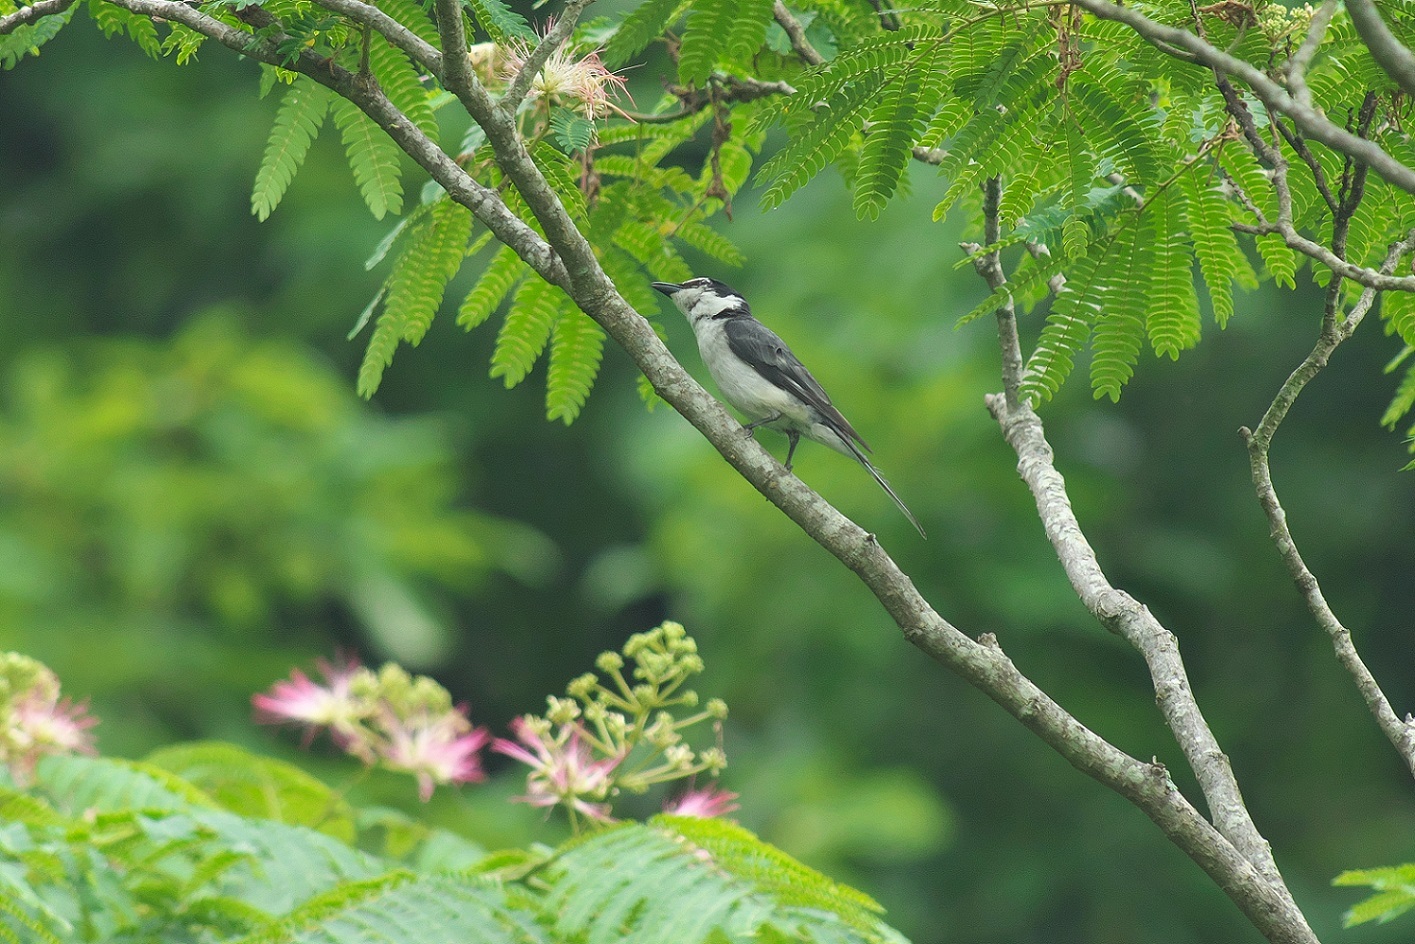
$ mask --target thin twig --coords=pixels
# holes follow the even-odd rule
[[[1348,132],[1331,122],[1313,106],[1298,101],[1284,88],[1256,67],[1237,57],[1216,48],[1199,37],[1181,28],[1164,25],[1146,16],[1133,6],[1122,5],[1108,0],[1074,0],[1077,4],[1100,18],[1123,23],[1153,45],[1165,44],[1188,51],[1200,62],[1223,73],[1237,77],[1253,90],[1269,111],[1287,115],[1300,127],[1306,136],[1370,165],[1371,169],[1392,184],[1411,193],[1415,193],[1415,170],[1397,160],[1375,143]]]
[[[1336,317],[1330,307],[1324,315],[1322,332],[1311,352],[1283,383],[1256,430],[1240,429],[1249,453],[1251,474],[1258,499],[1269,522],[1270,534],[1279,554],[1318,625],[1330,638],[1338,661],[1349,674],[1383,734],[1415,776],[1415,724],[1399,719],[1377,682],[1360,657],[1349,632],[1329,606],[1317,580],[1304,561],[1289,528],[1272,479],[1269,454],[1273,436],[1306,385],[1324,368],[1335,349],[1352,335],[1376,301],[1378,290],[1368,286],[1344,319]],[[1405,239],[1391,246],[1380,271],[1392,273],[1404,256],[1415,249],[1415,229]]]
[[[817,66],[822,64],[826,61],[805,35],[805,29],[784,4],[783,0],[774,0],[773,11],[774,18],[786,33],[793,49],[808,65]]]
[[[22,7],[13,13],[0,17],[0,36],[9,34],[20,27],[30,24],[46,16],[65,12],[76,0],[39,0],[31,5]]]
[[[1323,4],[1313,15],[1307,32],[1302,43],[1290,59],[1285,69],[1285,79],[1294,99],[1307,106],[1311,106],[1311,94],[1305,80],[1306,71],[1321,44],[1324,39],[1338,5],[1338,0],[1324,0]]]
[[[1288,128],[1282,121],[1276,120],[1272,124],[1312,172],[1316,188],[1331,212],[1335,212],[1338,205],[1337,199],[1332,193],[1323,167],[1308,146],[1300,131]]]
[[[1356,30],[1376,61],[1387,74],[1398,83],[1406,95],[1415,95],[1415,55],[1397,40],[1384,23],[1371,0],[1346,0],[1346,9]]]
[[[569,0],[561,14],[532,51],[506,91],[499,101],[499,107],[508,114],[515,114],[524,100],[536,76],[544,67],[549,60],[570,38],[584,10],[594,0]]]
[[[376,31],[433,75],[440,74],[442,67],[442,54],[434,47],[420,38],[411,30],[375,6],[358,0],[314,0],[318,5],[340,14],[361,25]]]
[[[1003,368],[1004,395],[988,397],[988,407],[1019,457],[1018,470],[1034,496],[1044,528],[1076,593],[1102,626],[1127,640],[1144,656],[1162,712],[1197,779],[1216,827],[1245,857],[1275,892],[1291,900],[1268,845],[1249,815],[1227,756],[1222,752],[1195,699],[1174,636],[1138,601],[1109,582],[1075,515],[1039,416],[1026,402],[1006,391],[1020,378],[1017,367],[1022,361],[1012,302],[1007,300],[997,311]],[[999,233],[996,178],[987,183],[984,194],[985,237],[996,243]],[[993,253],[974,262],[993,292],[1006,284],[1001,266],[987,264]]]

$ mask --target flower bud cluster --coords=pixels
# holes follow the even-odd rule
[[[728,711],[724,701],[711,699],[698,711],[699,695],[684,684],[704,668],[695,643],[680,624],[667,622],[653,630],[632,636],[620,652],[603,652],[595,661],[601,675],[589,672],[570,681],[565,698],[550,696],[544,716],[524,715],[511,726],[516,740],[496,739],[491,748],[531,766],[523,802],[546,808],[563,806],[576,826],[581,818],[609,821],[614,797],[623,792],[641,794],[655,785],[706,774],[716,777],[727,764],[721,744],[721,723]],[[735,809],[735,796],[710,788],[688,793],[669,809],[683,815],[715,815]],[[716,745],[698,751],[685,742],[684,730],[709,721],[716,735]]]
[[[32,781],[35,768],[41,758],[48,755],[68,753],[94,754],[93,738],[88,729],[97,724],[97,719],[88,715],[86,702],[74,703],[70,698],[60,698],[60,682],[56,675],[39,661],[17,653],[0,653],[0,763],[7,767],[17,782],[23,785]]]
[[[392,662],[375,672],[349,657],[332,663],[322,659],[315,662],[324,683],[315,682],[299,670],[252,699],[258,721],[265,723],[295,723],[306,729],[306,743],[321,731],[327,730],[338,747],[368,765],[415,775],[421,799],[427,802],[438,784],[456,784],[484,780],[479,751],[491,739],[488,730],[471,725],[465,705],[454,705],[447,690],[427,676],[414,676]]]

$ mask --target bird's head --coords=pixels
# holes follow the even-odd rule
[[[704,277],[697,277],[681,283],[653,282],[651,287],[671,298],[675,304],[694,325],[705,319],[750,315],[750,308],[742,296],[720,281]]]

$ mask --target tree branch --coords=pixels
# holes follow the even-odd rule
[[[442,54],[402,24],[375,6],[356,0],[313,0],[318,5],[382,34],[393,45],[401,50],[431,74],[440,75],[442,68]]]
[[[1300,555],[1272,480],[1269,453],[1275,432],[1304,388],[1326,365],[1333,351],[1353,334],[1376,300],[1377,290],[1368,286],[1343,320],[1336,317],[1341,293],[1329,294],[1322,331],[1312,351],[1284,382],[1255,431],[1240,429],[1249,453],[1251,474],[1258,499],[1269,522],[1270,535],[1282,559],[1318,625],[1330,637],[1338,660],[1349,674],[1383,734],[1415,776],[1415,723],[1399,719],[1377,682],[1360,657],[1349,631],[1332,611],[1316,579]],[[1415,229],[1405,239],[1391,246],[1381,269],[1384,273],[1395,270],[1401,258],[1415,248]]]
[[[1044,528],[1076,593],[1102,626],[1128,640],[1144,657],[1155,687],[1158,703],[1200,785],[1218,831],[1237,848],[1293,913],[1298,911],[1281,878],[1268,845],[1250,818],[1233,772],[1196,703],[1174,636],[1159,623],[1146,607],[1109,583],[1075,516],[1039,416],[1013,392],[989,396],[986,404],[1019,457],[1019,472],[1034,496]],[[1017,382],[1017,365],[1022,363],[1012,302],[1008,301],[997,312],[1005,389]],[[995,177],[984,186],[985,237],[994,242],[998,239],[998,187]],[[994,253],[974,263],[992,290],[997,291],[1006,280]]]
[[[786,33],[793,49],[801,59],[810,65],[817,66],[824,63],[825,59],[814,47],[807,38],[803,27],[781,0],[774,0],[773,11],[774,18]]]
[[[46,16],[65,12],[76,0],[39,0],[31,5],[22,7],[13,13],[0,17],[0,36],[9,34],[22,26],[28,25]]]
[[[527,58],[525,63],[501,98],[498,106],[505,112],[514,115],[524,100],[536,75],[540,72],[550,58],[569,40],[583,11],[594,0],[569,0],[561,14]]]
[[[1290,90],[1296,100],[1307,106],[1311,105],[1310,90],[1306,84],[1305,73],[1323,40],[1338,6],[1338,0],[1324,0],[1322,6],[1314,13],[1304,40],[1289,61],[1285,69],[1285,77]]]
[[[507,208],[434,147],[368,82],[306,51],[292,65],[357,103],[456,198],[497,223],[492,229],[549,280],[560,286],[632,357],[660,395],[698,430],[746,480],[863,580],[898,626],[907,640],[988,695],[1076,767],[1133,802],[1227,894],[1272,944],[1316,944],[1316,939],[1285,889],[1254,866],[1252,854],[1235,846],[1180,794],[1161,765],[1138,761],[1098,737],[1023,676],[992,639],[973,641],[942,617],[927,602],[876,539],[841,514],[778,463],[677,362],[649,323],[628,305],[598,263],[594,253],[526,152],[513,117],[495,107],[485,89],[453,65],[442,78],[482,127],[504,173],[519,190],[547,234],[543,242],[523,223],[497,218]],[[184,23],[256,60],[281,63],[273,44],[208,17],[175,0],[111,0],[127,9]],[[459,58],[465,41],[456,0],[438,0],[439,24],[447,57]],[[1105,618],[1125,625],[1132,617],[1117,611]],[[1009,415],[1005,428],[1024,431],[1028,427]],[[1205,760],[1205,769],[1227,762],[1219,754]],[[1125,601],[1116,593],[1106,604],[1121,607]],[[1160,701],[1171,702],[1176,694],[1167,687]]]
[[[1406,95],[1415,95],[1415,55],[1398,41],[1385,25],[1371,0],[1346,0],[1346,9],[1358,34],[1382,69],[1399,85]]]
[[[1298,101],[1285,89],[1254,66],[1213,46],[1186,30],[1158,23],[1131,7],[1119,5],[1108,0],[1074,0],[1078,5],[1100,18],[1119,22],[1129,27],[1151,44],[1163,49],[1165,44],[1181,49],[1193,55],[1197,61],[1220,72],[1237,77],[1250,87],[1270,112],[1288,115],[1307,136],[1368,165],[1385,180],[1409,193],[1415,193],[1415,170],[1401,163],[1373,142],[1353,134],[1327,120],[1315,107]]]

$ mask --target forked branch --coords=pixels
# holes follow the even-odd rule
[[[1330,638],[1339,662],[1351,677],[1378,726],[1415,776],[1415,723],[1399,718],[1368,667],[1364,664],[1348,630],[1332,610],[1315,577],[1300,554],[1272,480],[1269,453],[1274,434],[1307,384],[1325,367],[1335,349],[1352,335],[1376,301],[1377,290],[1367,287],[1344,318],[1339,315],[1341,292],[1329,292],[1322,330],[1313,349],[1282,385],[1255,431],[1241,428],[1249,453],[1251,474],[1258,500],[1268,520],[1272,541],[1318,625]],[[1415,249],[1415,230],[1403,240],[1391,246],[1381,271],[1394,271],[1401,259]]]

